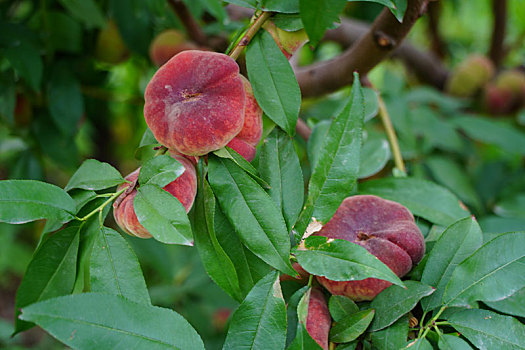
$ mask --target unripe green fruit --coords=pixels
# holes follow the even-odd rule
[[[491,79],[494,74],[494,68],[492,62],[486,57],[479,55],[474,55],[469,57],[457,66],[452,73],[447,83],[446,89],[450,94],[461,97],[471,97],[487,83]]]
[[[96,58],[101,61],[112,64],[117,64],[123,62],[129,56],[129,52],[121,36],[118,28],[115,22],[111,20],[109,20],[106,27],[99,32],[97,39],[95,52],[96,54]]]

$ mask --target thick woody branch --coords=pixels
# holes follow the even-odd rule
[[[187,32],[187,33],[191,40],[200,45],[204,46],[208,46],[208,40],[206,34],[202,30],[199,24],[195,19],[186,6],[182,0],[168,0],[168,3],[171,7],[178,18],[179,18]]]
[[[315,64],[308,67],[300,68],[296,72],[298,82],[304,97],[317,96],[334,91],[344,86],[351,84],[353,80],[353,72],[358,71],[361,75],[365,75],[380,62],[392,53],[401,43],[417,20],[425,10],[428,0],[408,0],[407,9],[402,23],[398,22],[388,9],[384,9],[374,22],[369,31],[351,47],[341,55],[333,59]]]
[[[431,52],[421,51],[405,41],[397,49],[392,52],[392,57],[399,59],[404,63],[408,70],[414,73],[419,80],[423,82],[439,89],[443,89],[448,76],[449,72],[440,59]],[[342,19],[339,27],[335,29],[327,31],[325,35],[324,40],[334,41],[339,43],[345,48],[350,47],[366,34],[370,30],[370,26],[364,22],[346,19]]]
[[[506,29],[507,15],[507,0],[492,0],[492,7],[494,16],[493,29],[490,49],[489,56],[492,61],[496,67],[500,66],[505,55],[504,42]]]
[[[432,50],[438,57],[443,58],[445,57],[447,53],[446,46],[441,35],[439,28],[439,21],[441,14],[441,1],[433,1],[428,4],[428,28],[430,36],[432,41],[431,44]]]

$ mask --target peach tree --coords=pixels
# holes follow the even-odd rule
[[[11,225],[41,221],[39,241],[16,292],[14,335],[37,326],[71,348],[199,349],[221,347],[225,349],[525,349],[525,238],[523,181],[525,146],[522,109],[517,122],[480,116],[472,111],[486,110],[490,115],[511,114],[523,107],[525,76],[520,69],[499,73],[504,50],[493,40],[489,57],[471,56],[451,73],[433,56],[403,41],[423,13],[437,11],[434,4],[424,0],[371,0],[383,8],[370,26],[347,20],[351,0],[240,0],[192,2],[175,0],[145,4],[115,0],[107,4],[112,19],[106,19],[101,2],[61,0],[39,15],[48,32],[43,49],[29,29],[12,21],[2,21],[0,45],[2,68],[1,112],[13,134],[31,140],[58,165],[69,160],[78,124],[86,110],[83,96],[94,92],[82,84],[98,75],[72,38],[82,22],[86,28],[99,28],[91,50],[102,67],[124,61],[131,55],[148,55],[156,66],[143,84],[144,101],[139,100],[146,126],[135,154],[141,166],[125,175],[107,162],[88,158],[74,171],[64,188],[21,175],[0,181],[0,221]],[[220,345],[204,342],[193,322],[171,308],[155,306],[134,248],[153,240],[163,245],[186,245],[210,278],[230,299],[236,310],[218,320],[228,329]],[[487,215],[494,191],[477,192],[460,165],[504,152],[514,177],[494,211],[500,216]],[[400,58],[423,83],[434,86],[406,89],[406,82],[385,70],[379,89],[367,78],[371,70],[390,55]],[[168,28],[153,39],[155,15],[168,9],[187,34]],[[317,47],[322,47],[326,40],[338,41],[347,48],[329,58],[301,63]],[[478,169],[477,178],[492,186],[510,173],[487,161]],[[34,125],[26,131],[23,119],[33,108],[38,111]],[[27,15],[13,4],[13,18]],[[497,24],[502,10],[494,4]],[[29,152],[25,169],[34,163]]]

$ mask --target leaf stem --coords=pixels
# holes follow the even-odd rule
[[[233,49],[230,53],[229,56],[236,60],[239,56],[243,49],[248,45],[251,40],[267,19],[268,19],[274,14],[271,12],[262,12],[254,21],[241,39]]]
[[[110,203],[120,195],[127,189],[125,186],[124,188],[114,193],[103,203],[95,209],[85,216],[81,218],[77,218],[77,220],[82,221],[86,221],[91,217],[97,213],[102,213],[102,210]]]
[[[394,160],[395,166],[398,170],[404,174],[406,174],[406,170],[405,166],[400,149],[397,137],[384,101],[378,91],[379,115],[385,129],[390,146]]]

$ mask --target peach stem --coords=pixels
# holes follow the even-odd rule
[[[400,149],[397,137],[389,115],[388,111],[384,102],[379,92],[378,93],[379,115],[385,129],[390,146],[393,156],[395,165],[397,169],[406,175],[406,170],[405,166]]]
[[[264,12],[258,16],[254,21],[246,33],[240,40],[236,45],[229,55],[231,57],[235,60],[237,59],[242,51],[249,43],[253,37],[261,27],[267,19],[272,16],[272,12]]]

